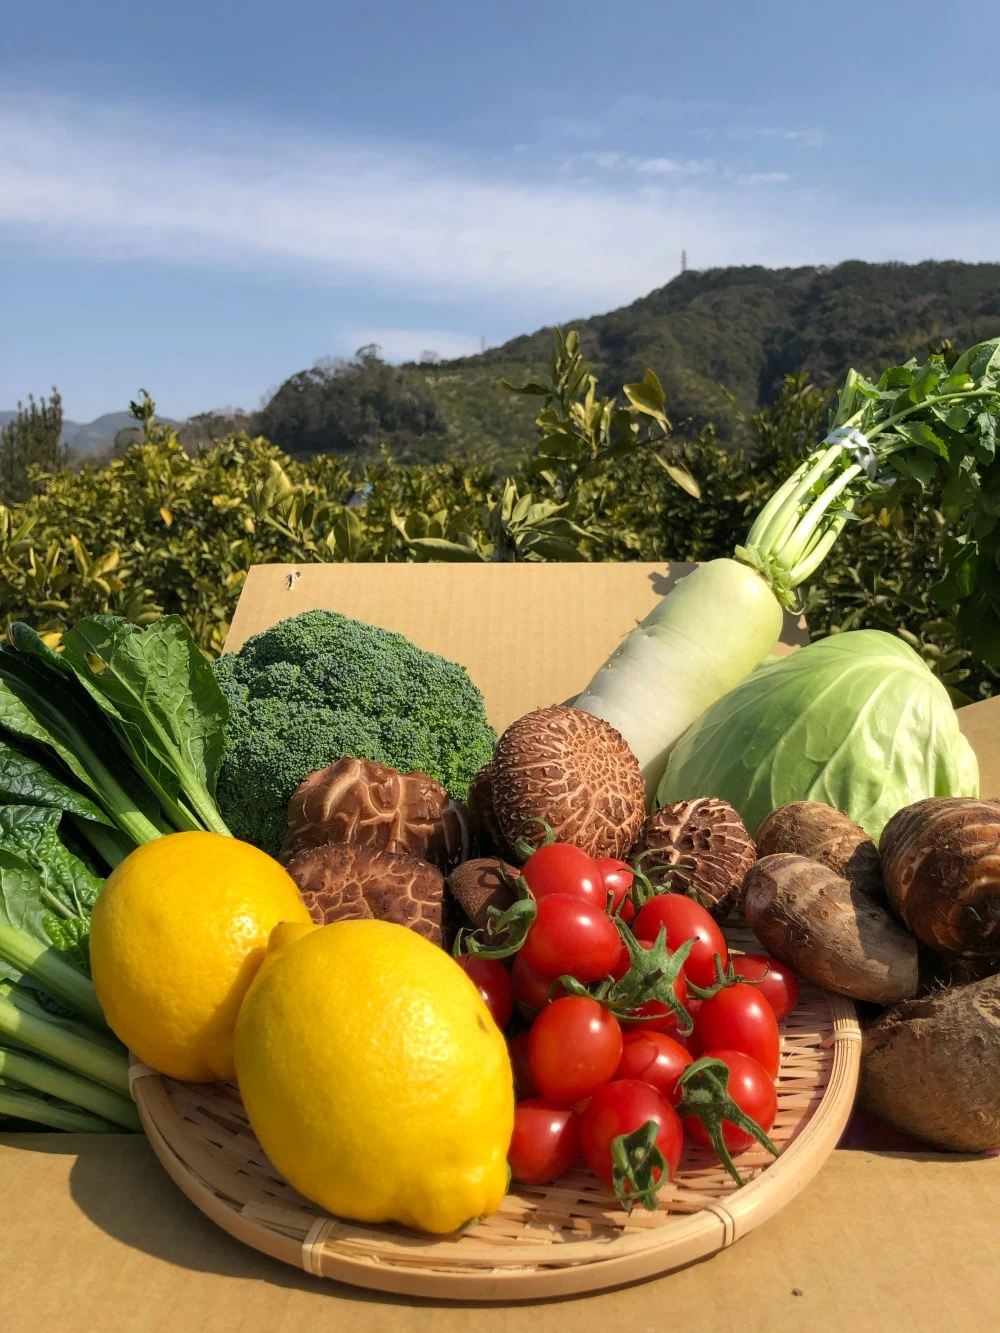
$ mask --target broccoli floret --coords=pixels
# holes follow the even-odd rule
[[[422,771],[441,783],[455,798],[464,799],[472,776],[490,758],[496,737],[486,718],[482,697],[463,667],[418,648],[404,637],[330,612],[310,611],[282,622],[248,640],[237,653],[224,655],[215,665],[217,679],[230,704],[226,753],[216,793],[222,815],[235,835],[276,855],[285,836],[289,798],[305,776],[347,755],[381,762],[401,771]]]

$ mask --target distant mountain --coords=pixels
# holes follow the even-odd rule
[[[83,424],[64,419],[61,439],[62,443],[72,448],[77,455],[82,458],[103,452],[113,446],[117,432],[122,429],[136,424],[128,411],[120,411],[103,415],[88,423]],[[4,426],[18,414],[13,410],[0,411],[0,427]],[[160,419],[175,424],[168,417]]]
[[[738,444],[743,438],[742,416],[770,402],[784,374],[806,370],[820,386],[837,384],[851,366],[871,373],[890,363],[926,355],[928,344],[947,338],[962,346],[1000,333],[1000,265],[934,261],[914,265],[847,262],[828,268],[771,269],[746,267],[687,272],[635,302],[611,313],[563,322],[576,330],[605,391],[616,390],[651,367],[665,384],[670,418],[690,431],[712,420],[722,439]],[[295,453],[336,452],[360,463],[376,456],[381,440],[401,459],[471,454],[500,464],[516,457],[533,438],[538,399],[511,398],[498,384],[503,377],[516,381],[536,374],[552,353],[553,329],[547,327],[480,354],[457,360],[395,367],[391,377],[375,375],[362,359],[352,367],[304,371],[285,382],[257,418],[258,426],[277,444]]]

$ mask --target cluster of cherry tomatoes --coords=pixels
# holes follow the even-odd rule
[[[596,860],[571,845],[551,842],[535,851],[522,866],[521,905],[508,915],[522,920],[515,952],[491,947],[490,932],[457,958],[479,989],[499,1027],[506,1031],[518,1098],[508,1159],[513,1180],[533,1186],[555,1180],[582,1157],[595,1176],[616,1191],[624,1206],[654,1206],[656,1190],[677,1170],[685,1135],[714,1149],[738,1180],[732,1157],[757,1140],[776,1152],[766,1135],[776,1119],[780,1040],[778,1023],[797,1003],[798,983],[782,962],[759,955],[730,955],[720,926],[694,898],[672,891],[638,895],[636,871],[624,861]]]

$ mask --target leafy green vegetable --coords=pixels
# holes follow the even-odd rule
[[[59,836],[61,812],[40,807],[20,806],[2,806],[0,810],[0,847],[23,858],[38,875],[51,908],[65,918],[88,919],[103,882],[65,847]]]
[[[0,806],[0,854],[6,859],[0,862],[0,918],[70,955],[81,968],[89,971],[89,920],[103,882],[66,848],[59,836],[61,812],[43,807]]]
[[[213,798],[224,749],[228,706],[209,665],[179,617],[164,617],[144,631],[120,618],[96,615],[83,618],[65,635],[63,659],[118,728],[140,766],[171,799],[181,794],[194,816],[189,825],[229,833],[220,818]]]
[[[111,819],[136,843],[146,842],[170,829],[158,816],[156,800],[144,786],[135,767],[111,725],[77,681],[55,658],[54,664],[33,651],[35,640],[44,649],[34,632],[23,626],[14,626],[10,632],[18,647],[0,645],[0,733],[44,747],[66,766]]]
[[[875,385],[853,370],[848,373],[823,444],[811,454],[761,510],[737,556],[757,570],[786,605],[792,605],[792,591],[817,572],[861,497],[882,496],[888,506],[936,487],[941,490],[945,515],[963,522],[964,531],[948,545],[936,599],[944,609],[961,603],[958,625],[968,646],[989,662],[1000,663],[1000,470],[996,459],[997,420],[1000,415],[1000,337],[970,347],[950,368],[943,354],[933,353],[922,366],[915,361],[887,369]]]
[[[145,631],[117,617],[93,616],[82,619],[66,637],[66,652],[57,656],[28,625],[15,623],[9,631],[10,645],[0,647],[0,740],[6,735],[12,749],[30,748],[41,765],[48,751],[50,779],[62,765],[84,790],[88,799],[136,844],[175,830],[208,829],[228,835],[213,796],[225,742],[226,702],[207,663],[181,620],[170,616]],[[112,865],[117,861],[115,841],[89,831],[87,837]],[[63,802],[63,808],[86,815],[78,802]],[[58,793],[50,788],[49,803],[59,804]]]
[[[67,785],[26,752],[16,749],[0,740],[0,801],[55,809],[80,816],[82,819],[109,826],[111,822],[95,802]]]
[[[771,810],[794,800],[819,800],[844,812],[877,841],[885,822],[901,807],[928,796],[973,796],[979,794],[976,758],[961,731],[947,691],[913,650],[897,637],[873,629],[833,635],[761,667],[707,710],[684,735],[673,750],[657,792],[658,805],[707,795],[727,800],[737,809],[752,834]]]

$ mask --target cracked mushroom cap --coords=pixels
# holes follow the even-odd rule
[[[285,864],[306,849],[330,843],[355,843],[418,857],[447,871],[470,854],[470,826],[467,810],[438,783],[420,772],[402,774],[385,765],[347,756],[333,765],[310,774],[296,789],[289,806],[288,832],[279,857]]]
[[[415,857],[357,844],[328,843],[305,850],[288,862],[287,870],[298,886],[304,902],[313,920],[321,925],[348,919],[374,918],[406,926],[439,945],[444,945],[444,878],[437,868]]]
[[[556,840],[574,844],[592,856],[618,858],[627,854],[640,830],[645,811],[645,787],[638,761],[619,732],[603,719],[569,706],[553,706],[532,712],[512,724],[499,739],[492,764],[493,807],[505,839],[513,845],[523,833],[526,842],[540,844],[545,833],[539,825],[523,829],[528,819],[543,819],[552,829]]]
[[[755,845],[736,810],[726,802],[712,797],[666,804],[646,820],[636,852],[643,855],[639,866],[655,885],[665,884],[669,879],[671,890],[685,893],[693,888],[702,903],[716,919],[724,920],[738,903],[744,878],[755,861]]]

